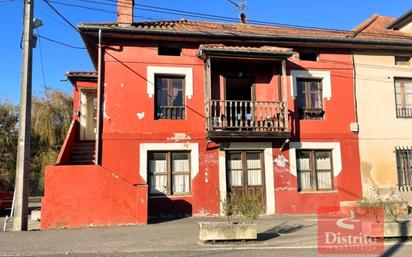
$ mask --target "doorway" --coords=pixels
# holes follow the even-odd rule
[[[247,78],[226,78],[225,81],[225,100],[236,100],[251,101],[253,98],[253,92],[252,94],[253,85],[252,80]]]
[[[80,140],[95,140],[96,136],[97,116],[97,89],[81,89],[80,92]]]
[[[265,177],[264,170],[263,151],[255,151],[226,151],[226,165],[227,193],[239,196],[253,196],[257,198],[264,210],[266,209],[265,186]]]

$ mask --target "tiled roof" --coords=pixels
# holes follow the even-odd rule
[[[116,29],[125,29],[137,31],[189,32],[195,32],[202,33],[206,35],[215,34],[227,34],[231,35],[242,34],[286,35],[301,36],[301,35],[317,37],[317,36],[328,37],[344,37],[349,36],[353,33],[350,31],[333,30],[321,29],[314,29],[296,28],[281,26],[267,26],[257,25],[216,22],[196,21],[192,21],[183,19],[181,20],[164,21],[144,22],[140,22],[134,23],[130,26],[122,26],[116,23],[84,23],[79,25],[80,29],[91,27],[104,27]]]
[[[382,16],[377,14],[375,14],[359,25],[353,29],[356,38],[360,38],[367,39],[371,38],[390,39],[408,40],[412,40],[412,35],[396,30],[386,29],[387,26],[395,20],[395,18],[386,16]]]
[[[286,53],[291,52],[294,50],[290,48],[286,48],[271,46],[252,47],[248,46],[228,46],[221,44],[203,44],[201,45],[200,45],[199,49],[210,49],[227,50],[234,51],[255,52],[267,52],[282,53]]]
[[[68,77],[97,77],[97,72],[95,71],[69,71],[64,74]]]
[[[192,21],[183,19],[179,20],[169,21],[138,22],[128,26],[123,26],[116,23],[84,23],[79,25],[79,30],[102,28],[139,33],[152,33],[176,34],[182,32],[191,35],[216,36],[245,36],[250,37],[257,36],[280,37],[287,37],[297,39],[305,39],[309,38],[316,39],[336,39],[338,40],[348,38],[352,39],[389,40],[397,40],[399,41],[412,40],[412,36],[406,34],[399,31],[388,30],[384,28],[396,18],[375,15],[357,27],[358,31],[337,30],[308,28],[280,26],[266,26],[249,24],[197,21]]]
[[[259,47],[243,46],[229,46],[222,44],[203,44],[199,46],[198,55],[203,57],[208,54],[221,55],[235,54],[238,55],[255,55],[255,57],[260,56],[268,56],[287,57],[293,55],[293,49],[289,48],[285,48],[272,46],[263,46]]]

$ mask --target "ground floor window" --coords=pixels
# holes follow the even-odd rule
[[[396,151],[397,166],[398,180],[398,185],[401,186],[412,186],[412,148],[397,148]]]
[[[298,191],[314,191],[329,190],[333,189],[333,174],[332,155],[330,150],[300,150],[296,151],[298,179]]]
[[[149,195],[181,195],[190,194],[191,189],[190,166],[190,152],[186,151],[158,151],[154,152],[148,152],[148,175]]]

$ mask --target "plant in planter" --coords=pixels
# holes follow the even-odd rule
[[[257,239],[257,225],[253,221],[257,219],[262,210],[262,208],[256,196],[238,196],[233,194],[228,196],[222,203],[223,212],[228,222],[200,222],[200,231],[199,238],[204,241],[229,240],[242,240]]]

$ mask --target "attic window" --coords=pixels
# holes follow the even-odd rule
[[[180,56],[181,54],[181,48],[177,47],[163,46],[159,46],[158,49],[158,55],[171,56]]]
[[[404,65],[408,66],[410,65],[410,61],[411,57],[409,56],[395,56],[395,65],[401,65],[406,66]]]
[[[299,58],[300,60],[309,61],[318,61],[318,53],[314,51],[309,51],[305,50],[307,51],[300,51],[299,54]]]

